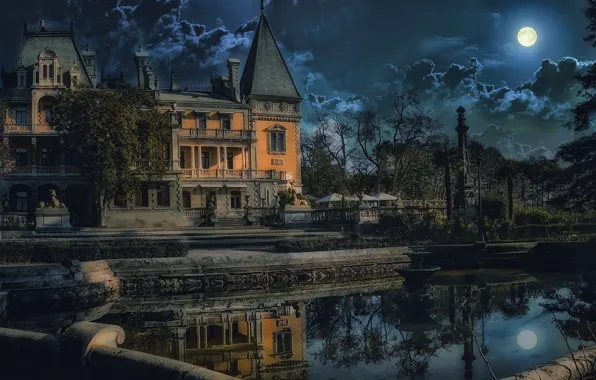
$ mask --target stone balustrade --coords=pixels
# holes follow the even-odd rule
[[[77,176],[81,174],[79,168],[72,166],[39,166],[33,165],[31,166],[20,166],[12,167],[0,168],[0,172],[6,175],[13,176],[54,176],[58,175],[65,176]]]
[[[183,169],[182,177],[185,179],[197,178],[202,179],[253,179],[286,180],[286,172],[282,171],[268,170],[235,169],[234,169]]]
[[[22,124],[14,123],[4,124],[4,134],[55,134],[56,132],[53,127],[47,124],[34,124],[28,123]]]
[[[191,129],[181,129],[180,134],[182,138],[216,139],[241,140],[256,139],[256,132],[248,130],[235,130],[213,129],[206,129],[195,128]]]
[[[124,343],[125,333],[122,327],[88,322],[80,322],[74,324],[62,334],[54,335],[0,328],[0,357],[2,357],[2,378],[8,380],[50,379],[73,380],[85,379],[90,380],[108,379],[113,380],[130,380],[135,379],[154,380],[224,380],[234,378],[190,364],[121,348],[117,345]]]

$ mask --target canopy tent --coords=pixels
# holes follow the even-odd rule
[[[336,193],[334,193],[317,200],[317,203],[325,203],[338,202],[342,202],[342,200],[347,202],[350,201],[356,201],[359,199],[352,196],[341,196],[343,195]]]
[[[376,197],[368,195],[364,194],[366,195],[363,195],[362,200],[364,202],[375,202],[379,200]],[[355,198],[358,199],[358,197]]]
[[[397,197],[384,193],[379,193],[372,196],[376,199],[374,200],[383,201],[394,201],[398,199]]]

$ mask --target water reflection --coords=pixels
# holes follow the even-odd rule
[[[127,331],[125,347],[187,362],[243,379],[359,379],[363,378],[462,379],[491,379],[485,357],[498,379],[568,354],[565,342],[553,321],[553,312],[561,322],[562,329],[574,350],[579,343],[596,341],[587,322],[596,319],[596,277],[555,279],[551,277],[501,271],[488,273],[441,273],[426,284],[412,288],[395,281],[389,283],[378,281],[371,284],[357,284],[348,289],[343,285],[290,289],[275,293],[253,292],[241,294],[204,295],[187,299],[122,300],[106,310],[99,322],[121,324]],[[357,293],[356,289],[366,289],[366,293]]]

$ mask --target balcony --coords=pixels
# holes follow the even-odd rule
[[[4,129],[4,134],[16,135],[31,134],[56,134],[55,130],[49,125],[37,124],[5,124]]]
[[[77,167],[69,166],[18,166],[20,167],[8,168],[0,168],[0,172],[4,175],[11,177],[14,176],[79,176],[80,172]]]
[[[243,140],[256,139],[256,135],[255,131],[245,130],[235,130],[213,129],[201,129],[196,128],[192,129],[181,129],[180,132],[182,138],[214,139],[229,140]]]
[[[239,170],[217,169],[212,170],[200,169],[182,169],[183,171],[182,177],[185,179],[259,179],[282,180],[286,180],[286,171],[262,170],[238,169]]]

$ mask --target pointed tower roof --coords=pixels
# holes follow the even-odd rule
[[[260,19],[247,60],[240,83],[241,93],[247,97],[252,95],[257,96],[276,97],[294,99],[301,99],[300,95],[285,61],[269,25],[262,6]]]

